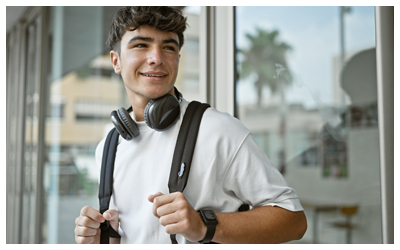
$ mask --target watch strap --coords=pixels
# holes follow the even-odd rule
[[[198,211],[200,212],[201,217],[207,228],[207,231],[205,236],[203,240],[199,241],[199,243],[205,244],[210,243],[214,236],[218,222],[214,214],[215,219],[214,223],[209,223],[205,217],[202,210]],[[215,212],[211,210],[207,211],[210,212],[214,213]]]
[[[207,226],[207,232],[204,239],[198,242],[203,244],[210,243],[212,239],[213,238],[215,233],[216,225],[211,225]]]

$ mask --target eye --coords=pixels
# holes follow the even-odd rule
[[[176,48],[173,46],[165,46],[164,48],[168,50],[175,51],[176,51]]]
[[[137,44],[133,47],[142,48],[144,48],[148,46],[145,44]]]

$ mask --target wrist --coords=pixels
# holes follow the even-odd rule
[[[218,220],[215,213],[211,210],[200,210],[199,212],[203,222],[203,224],[206,228],[206,232],[203,239],[198,242],[200,243],[210,243],[214,237],[217,225],[218,225]]]

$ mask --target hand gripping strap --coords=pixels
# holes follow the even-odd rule
[[[202,117],[206,109],[210,107],[208,104],[202,104],[196,101],[192,101],[189,105],[185,113],[178,136],[173,157],[168,185],[170,194],[177,191],[182,192],[185,188],[188,180],[191,164],[193,154]],[[177,244],[176,237],[175,233],[170,235],[173,244]]]
[[[101,169],[99,192],[100,213],[102,214],[109,209],[113,186],[113,180],[114,164],[116,152],[118,144],[118,140],[119,134],[115,128],[108,133],[104,146]],[[116,232],[109,232],[114,230],[109,226],[109,222],[105,221],[100,225],[101,233],[100,244],[109,244],[109,237],[114,237]]]

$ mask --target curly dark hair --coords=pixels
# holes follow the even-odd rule
[[[183,16],[181,10],[166,6],[132,6],[119,9],[114,16],[113,20],[106,43],[110,50],[116,50],[120,55],[120,42],[127,29],[128,30],[134,30],[143,25],[147,25],[163,31],[175,32],[178,36],[179,40],[179,48],[180,50],[184,43],[184,36],[183,34],[187,26],[187,18]]]

